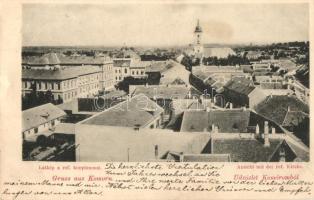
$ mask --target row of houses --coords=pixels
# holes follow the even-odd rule
[[[33,109],[23,113],[25,119],[40,118],[36,123],[27,127],[41,127],[47,123],[52,127],[45,131],[42,127],[40,131],[47,132],[47,137],[53,140],[64,138],[74,142],[75,147],[64,144],[57,148],[50,147],[38,153],[31,151],[30,160],[39,160],[60,159],[61,154],[60,150],[67,146],[66,151],[71,151],[73,161],[159,161],[186,162],[248,162],[309,161],[309,149],[301,141],[275,122],[250,110],[244,109],[233,109],[217,110],[213,109],[195,110],[184,110],[180,132],[175,132],[169,129],[159,129],[162,118],[163,109],[142,93],[133,97],[117,106],[89,118],[77,124],[52,123],[64,115],[58,108],[50,104],[43,105],[42,108]],[[23,134],[27,130],[26,125],[33,121],[23,122]],[[130,113],[136,113],[134,118]]]
[[[107,57],[89,57],[85,56],[73,57],[66,56],[62,54],[50,53],[39,57],[32,57],[23,59],[22,66],[22,95],[25,96],[35,90],[38,92],[44,92],[51,91],[53,96],[54,100],[61,100],[64,102],[69,102],[76,98],[92,97],[100,91],[107,90],[105,91],[112,90],[118,82],[122,81],[127,77],[132,77],[138,79],[144,79],[153,74],[160,74],[162,73],[158,67],[160,64],[164,67],[168,63],[164,61],[160,62],[150,61],[141,61],[139,57],[120,57],[111,59]],[[161,76],[162,75],[158,75],[158,82]]]

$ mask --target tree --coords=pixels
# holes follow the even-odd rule
[[[54,103],[54,98],[52,93],[51,90],[47,90],[45,94],[45,103]]]

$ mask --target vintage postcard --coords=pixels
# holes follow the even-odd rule
[[[310,66],[312,54],[313,1],[192,1],[85,1],[5,1],[1,3],[0,38],[0,98],[0,143],[0,199],[154,199],[313,199],[314,170],[312,153],[313,139],[310,135],[311,97]]]

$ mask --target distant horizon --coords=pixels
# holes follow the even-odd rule
[[[123,44],[121,45],[26,45],[22,45],[23,49],[25,47],[100,47],[111,48],[115,48],[119,47],[120,48],[124,47],[131,48],[162,48],[181,47],[187,47],[191,44],[173,45],[168,45],[170,46],[164,45],[154,45],[156,46],[148,45],[140,45],[124,46]],[[249,45],[256,46],[254,45],[258,46],[269,45],[282,43],[301,42],[309,42],[309,40],[301,40],[297,41],[284,41],[268,43],[206,43],[202,45],[211,45],[215,46],[215,45],[220,47],[227,46],[225,47],[232,46],[251,46]]]
[[[22,11],[22,46],[73,46],[117,46],[148,46],[152,47],[159,46],[185,46],[193,43],[194,37],[193,33],[198,19],[203,30],[202,43],[207,44],[219,44],[240,45],[253,43],[258,44],[282,43],[290,41],[309,41],[309,4],[303,3],[249,4],[179,4],[103,4],[99,5],[89,4],[24,4]]]

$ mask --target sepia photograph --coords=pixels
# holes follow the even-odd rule
[[[310,123],[309,98],[310,94],[309,71],[309,3],[218,4],[168,3],[139,4],[135,3],[115,4],[50,4],[31,3],[22,5],[21,78],[21,113],[22,129],[20,135],[22,148],[21,161],[100,162],[310,162]]]

